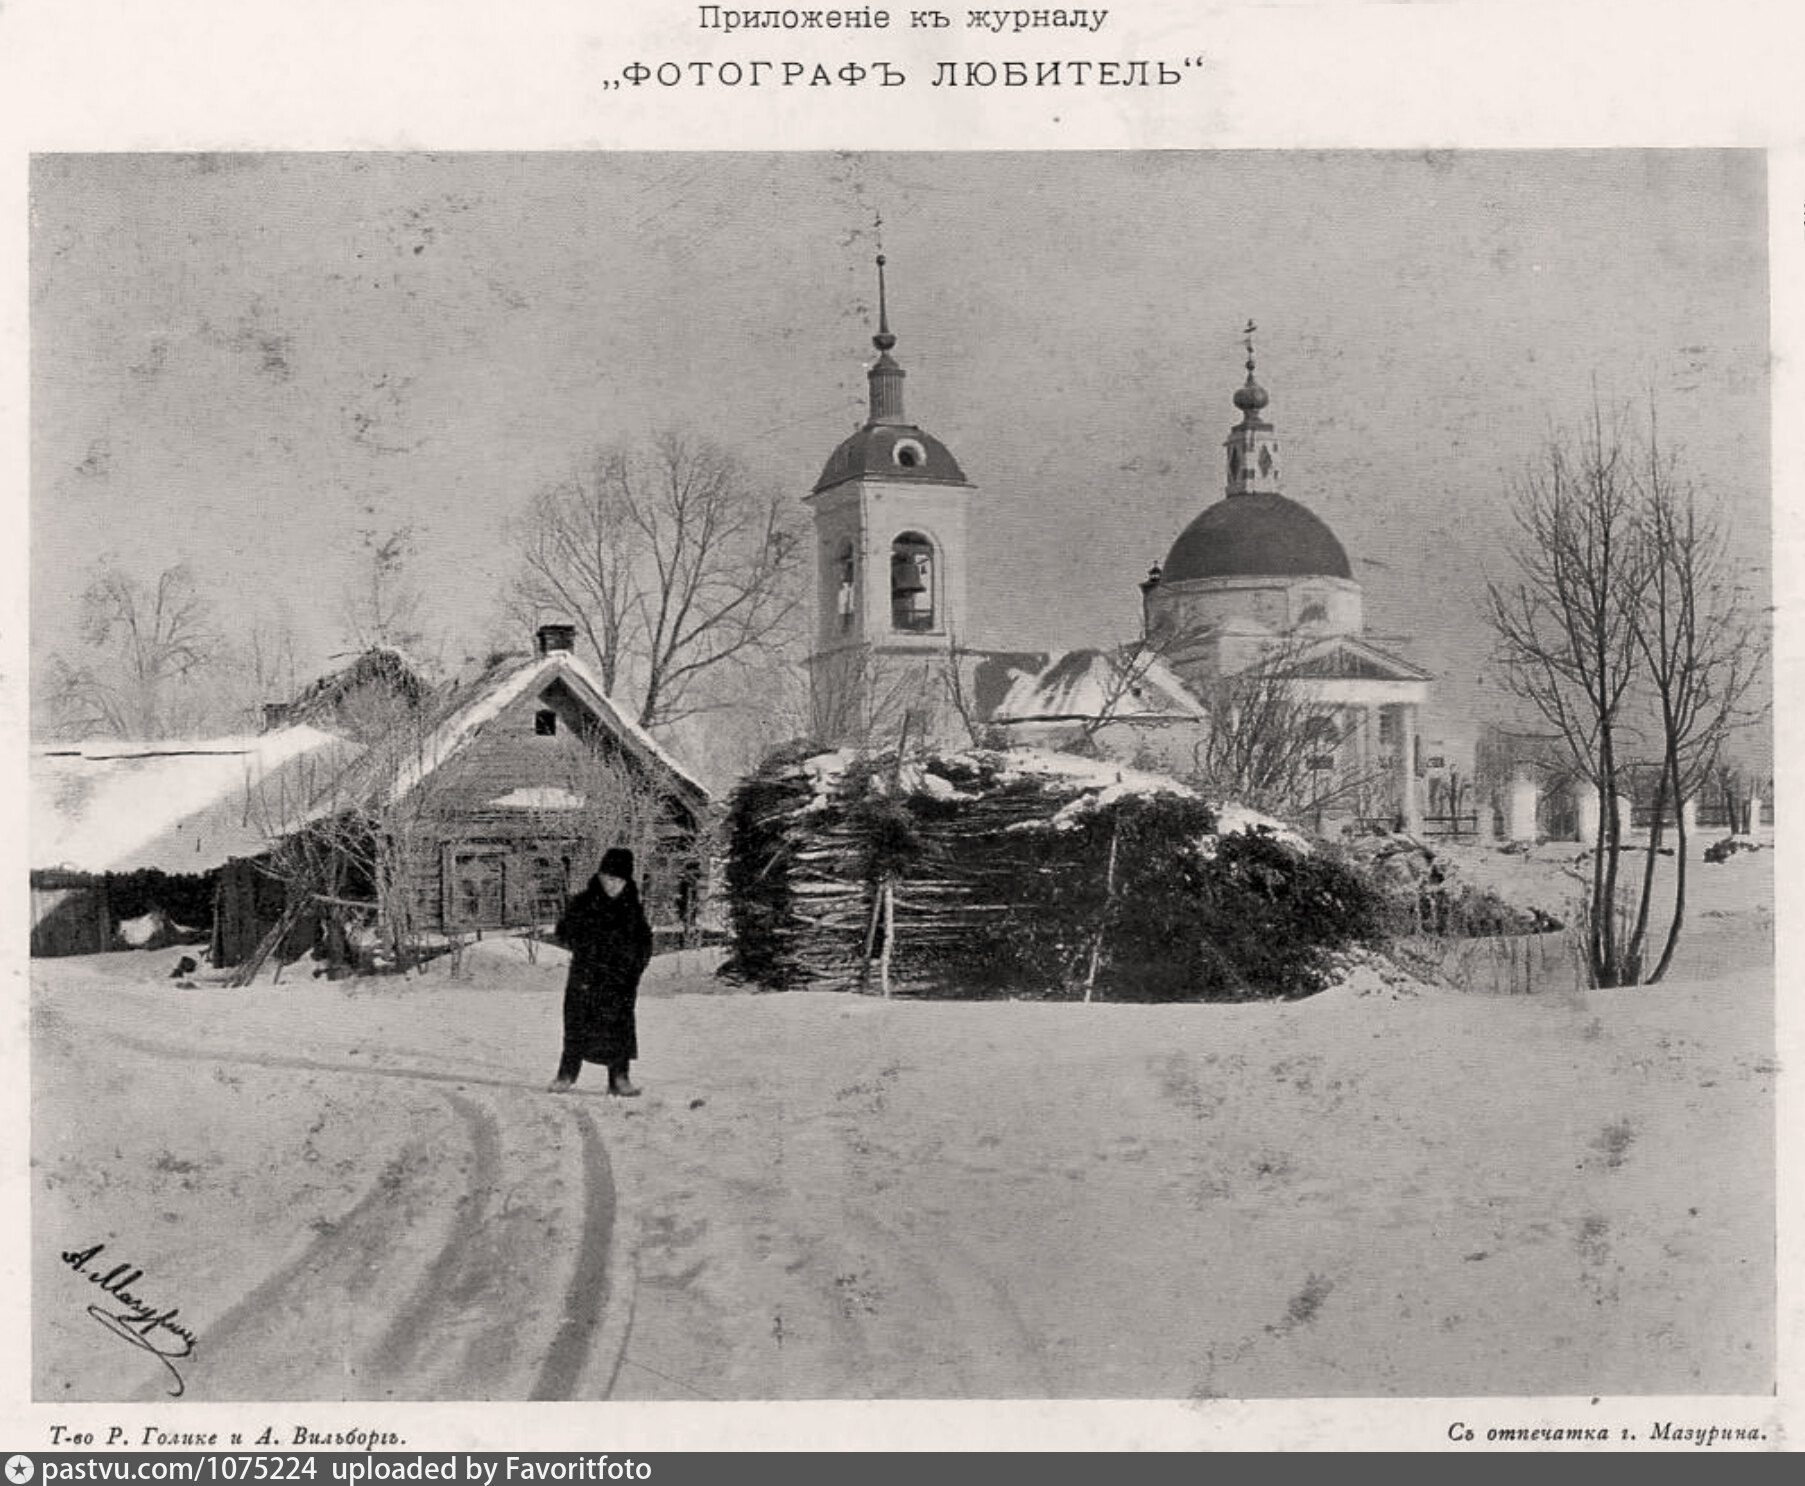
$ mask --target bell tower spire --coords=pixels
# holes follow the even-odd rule
[[[1246,383],[1233,394],[1233,403],[1242,413],[1241,422],[1232,428],[1225,443],[1227,454],[1226,494],[1230,496],[1280,494],[1278,439],[1272,425],[1262,416],[1270,397],[1255,379],[1255,358],[1253,338],[1258,326],[1250,319],[1242,333],[1246,354]]]
[[[868,372],[870,411],[867,427],[908,425],[903,402],[903,381],[906,374],[889,353],[897,342],[888,325],[885,274],[886,258],[881,251],[876,255],[880,318],[879,330],[871,339],[880,355]]]

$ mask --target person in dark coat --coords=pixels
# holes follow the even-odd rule
[[[641,1092],[628,1081],[629,1062],[637,1056],[635,1005],[639,981],[651,956],[652,934],[636,885],[632,852],[614,847],[603,855],[597,874],[569,903],[555,929],[556,937],[571,953],[563,1010],[563,1052],[551,1093],[562,1093],[573,1087],[584,1061],[605,1064],[609,1072],[608,1093],[626,1098]]]

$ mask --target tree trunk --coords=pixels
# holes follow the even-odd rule
[[[1664,761],[1657,787],[1636,921],[1626,952],[1626,979],[1638,983],[1643,961],[1658,858],[1664,834],[1664,816],[1670,797],[1668,764]]]
[[[1648,984],[1655,984],[1662,980],[1672,962],[1682,930],[1686,904],[1688,838],[1685,825],[1684,801],[1680,802],[1678,810],[1678,822],[1675,839],[1676,878],[1673,914],[1661,956],[1654,970],[1648,977]],[[1677,759],[1669,758],[1668,767],[1673,773],[1676,800],[1679,793],[1678,768]]]

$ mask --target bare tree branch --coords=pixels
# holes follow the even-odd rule
[[[106,735],[161,739],[215,720],[219,701],[202,686],[224,647],[211,607],[184,564],[165,569],[148,585],[111,560],[105,560],[82,596],[80,632],[84,650],[74,658],[62,653],[52,657],[49,698],[56,731],[65,736]]]
[[[645,449],[616,444],[593,451],[571,477],[539,493],[515,533],[522,565],[514,589],[517,607],[541,617],[554,612],[576,624],[609,692],[630,703],[643,727],[667,725],[717,704],[701,683],[773,652],[800,603],[801,545],[778,498],[756,489],[742,464],[715,445],[664,432]]]

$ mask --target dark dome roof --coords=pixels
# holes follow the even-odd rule
[[[817,492],[845,481],[863,476],[931,483],[967,484],[966,477],[949,451],[940,442],[917,427],[900,424],[869,424],[851,435],[837,447],[827,461],[813,489]]]
[[[1246,384],[1234,393],[1232,402],[1248,416],[1247,421],[1258,422],[1257,416],[1269,403],[1269,394],[1253,380],[1251,369]]]
[[[1230,496],[1203,511],[1177,538],[1163,566],[1162,582],[1221,577],[1266,576],[1329,576],[1352,580],[1347,554],[1328,526],[1303,505],[1277,494]]]

